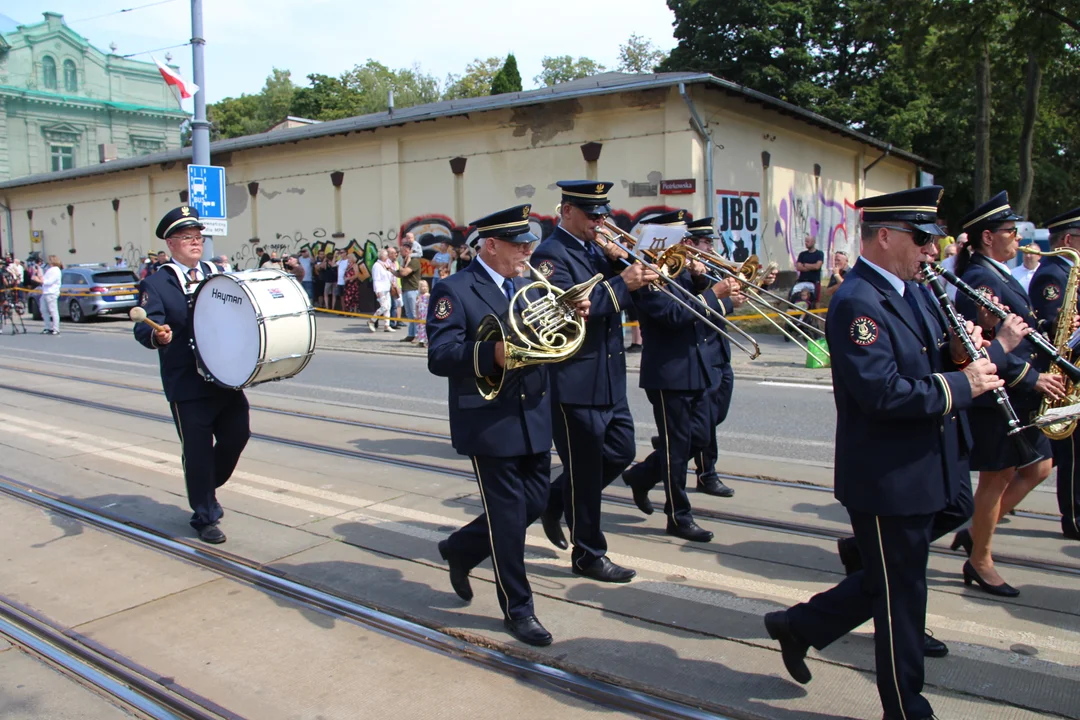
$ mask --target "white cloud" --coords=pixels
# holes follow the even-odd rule
[[[531,87],[545,55],[587,56],[613,69],[618,61],[618,46],[635,32],[667,51],[675,45],[671,30],[674,17],[663,0],[594,0],[582,18],[573,17],[574,5],[555,7],[503,0],[472,0],[464,4],[433,0],[348,1],[337,0],[204,0],[208,101],[259,91],[272,67],[292,70],[294,81],[302,84],[309,73],[336,75],[371,58],[394,68],[417,66],[441,79],[451,72],[459,73],[475,57],[516,55],[525,88]],[[185,0],[92,20],[79,20],[116,9],[144,4],[144,0],[117,0],[89,5],[83,0],[48,0],[44,3],[15,0],[5,12],[22,23],[38,22],[44,9],[63,13],[68,24],[102,50],[115,40],[120,55],[186,42],[190,36],[190,3]],[[171,50],[173,61],[187,78],[192,78],[190,47]]]

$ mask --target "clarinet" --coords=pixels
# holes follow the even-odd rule
[[[944,314],[951,331],[959,338],[967,354],[972,361],[989,357],[986,351],[976,347],[962,320],[949,298],[941,279],[936,275],[934,266],[929,263],[923,263],[923,269],[929,284]],[[1042,459],[1027,440],[1022,433],[1023,428],[1004,388],[1000,387],[992,391],[997,405],[1004,417],[1008,426],[1007,435],[1012,438],[1020,457],[1018,467],[1023,468]]]
[[[1004,320],[1009,313],[1001,307],[994,303],[987,297],[950,271],[936,264],[930,263],[923,263],[929,266],[934,274],[943,277],[976,303],[980,307],[988,311],[1000,320]],[[1037,331],[1033,331],[1027,338],[1041,351],[1048,356],[1055,365],[1075,384],[1080,383],[1080,368],[1064,357],[1047,337]]]

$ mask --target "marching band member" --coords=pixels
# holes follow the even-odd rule
[[[622,311],[633,303],[631,294],[657,275],[638,262],[617,272],[615,263],[627,255],[611,242],[602,251],[594,239],[610,208],[607,194],[614,183],[591,181],[563,181],[556,184],[563,190],[559,226],[533,253],[532,264],[551,284],[565,290],[600,273],[606,278],[592,289],[584,344],[573,357],[550,368],[553,402],[554,440],[564,471],[552,484],[542,524],[548,539],[559,548],[568,547],[559,523],[565,511],[573,549],[571,557],[572,572],[604,582],[628,582],[636,571],[615,565],[606,555],[607,543],[600,526],[602,490],[623,473],[633,460],[636,450],[633,420],[626,397],[626,360],[623,347]]]
[[[975,583],[987,593],[1014,598],[1020,592],[1003,581],[995,567],[991,553],[991,540],[997,521],[1049,475],[1052,464],[1049,440],[1038,428],[1025,430],[1024,435],[1041,459],[1022,468],[1015,444],[1005,441],[1006,429],[1005,422],[991,400],[976,403],[970,414],[974,445],[970,467],[980,472],[971,529],[959,532],[952,545],[953,549],[962,546],[969,556],[963,567],[964,584]],[[1002,192],[968,214],[962,224],[970,240],[957,256],[956,274],[975,289],[991,297],[996,297],[1033,328],[1038,326],[1027,294],[1004,263],[1016,256],[1018,244],[1016,222],[1020,217],[1012,212],[1006,192]],[[1007,356],[999,370],[1007,385],[1009,397],[1018,417],[1026,418],[1038,407],[1040,393],[1059,399],[1064,393],[1062,376],[1038,372],[1029,365],[1037,356],[1035,346],[1026,339]],[[968,320],[977,320],[977,304],[962,292],[957,294],[956,307]],[[993,329],[984,325],[984,333]]]
[[[706,340],[707,350],[717,378],[716,383],[710,387],[707,396],[710,407],[709,435],[707,444],[694,455],[697,479],[696,486],[698,491],[720,497],[732,497],[735,491],[718,478],[715,466],[718,456],[717,428],[726,419],[730,406],[734,385],[734,377],[731,365],[731,347],[728,339],[706,326]],[[745,296],[741,294],[738,281],[734,278],[726,278],[702,294],[702,299],[721,315],[728,315],[745,302]],[[713,253],[716,236],[712,217],[705,217],[687,223],[688,236],[683,242],[697,249]]]
[[[1055,336],[1055,330],[1072,266],[1071,260],[1061,256],[1045,256],[1030,281],[1030,298],[1042,330],[1051,338]],[[1054,462],[1057,468],[1057,499],[1062,518],[1062,530],[1065,539],[1080,540],[1080,483],[1076,477],[1080,472],[1076,462],[1078,452],[1077,443],[1080,439],[1075,431],[1069,437],[1051,441]],[[1052,218],[1047,222],[1051,249],[1070,248],[1080,253],[1080,208],[1076,208]],[[1039,372],[1045,371],[1050,361],[1041,355],[1037,359]]]
[[[640,373],[640,383],[653,407],[654,418],[659,432],[659,449],[652,452],[643,462],[628,469],[623,475],[625,483],[632,488],[635,504],[647,515],[654,512],[647,492],[657,484],[663,483],[666,496],[664,510],[667,517],[667,533],[690,541],[709,542],[714,534],[698,526],[694,520],[685,485],[688,464],[692,456],[708,445],[712,408],[706,397],[708,390],[720,381],[705,342],[708,331],[700,319],[669,296],[651,285],[635,292],[635,304],[638,309],[644,343]],[[672,280],[695,294],[703,292],[709,286],[702,264],[692,261],[687,269]],[[685,210],[679,210],[653,217],[644,222],[685,228]]]
[[[863,567],[835,587],[785,611],[766,614],[765,625],[770,637],[779,641],[786,670],[801,684],[812,679],[804,658],[809,647],[823,649],[873,616],[878,690],[886,720],[931,718],[934,712],[922,693],[924,671],[924,630],[927,593],[926,570],[935,516],[957,498],[963,479],[960,464],[952,461],[965,451],[962,412],[977,396],[1002,385],[989,358],[977,360],[958,370],[968,359],[958,339],[938,337],[922,294],[911,281],[927,256],[926,245],[944,233],[934,224],[941,187],[929,186],[856,201],[862,210],[862,254],[831,301],[826,331],[830,350],[837,421],[834,495],[848,510]],[[976,328],[973,341],[984,344]]]
[[[452,445],[460,454],[470,456],[485,512],[438,544],[440,555],[448,562],[452,588],[464,601],[473,598],[468,573],[486,558],[492,557],[497,594],[507,631],[521,642],[537,646],[549,645],[553,638],[536,617],[524,560],[526,528],[540,516],[546,505],[550,472],[552,432],[547,365],[528,365],[507,375],[499,395],[487,401],[475,386],[478,378],[494,376],[504,364],[504,343],[475,340],[482,319],[490,313],[506,318],[515,292],[531,282],[521,276],[536,238],[529,230],[530,205],[520,205],[474,221],[481,245],[477,257],[462,271],[444,278],[432,290],[427,319],[429,371],[449,379],[449,405]],[[578,305],[578,312],[587,318],[588,300]]]
[[[182,205],[166,214],[157,226],[156,235],[165,241],[172,259],[140,283],[140,296],[147,318],[161,326],[160,331],[141,321],[134,326],[134,337],[145,347],[158,350],[162,383],[180,439],[188,500],[193,512],[190,523],[202,541],[215,544],[225,542],[227,536],[217,527],[223,513],[215,491],[229,480],[250,436],[248,402],[243,391],[227,389],[206,380],[200,372],[190,341],[192,337],[190,296],[197,284],[216,271],[212,264],[201,260],[203,251],[202,226],[197,210]]]

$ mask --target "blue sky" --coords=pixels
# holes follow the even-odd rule
[[[472,59],[515,53],[526,90],[541,68],[541,58],[547,55],[587,56],[613,69],[617,62],[619,45],[635,32],[667,51],[676,45],[671,31],[674,17],[663,0],[593,0],[580,18],[571,16],[582,6],[572,3],[560,6],[499,0],[472,0],[456,2],[429,0],[351,1],[341,0],[204,0],[208,101],[259,91],[273,66],[291,70],[294,81],[303,85],[309,72],[336,75],[371,57],[393,68],[415,66],[442,79],[450,72],[460,73]],[[3,13],[20,23],[40,22],[44,11],[60,12],[69,26],[105,52],[113,41],[120,55],[185,43],[190,37],[190,1],[174,0],[131,12],[94,17],[147,4],[155,0],[107,0],[91,3],[81,0],[6,0]],[[169,50],[185,78],[192,79],[190,46]]]

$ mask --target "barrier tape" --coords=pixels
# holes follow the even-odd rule
[[[104,293],[76,292],[60,292],[59,297],[105,297],[130,294],[138,295],[139,291],[136,286],[118,288],[116,292]],[[318,307],[314,307],[316,312],[348,317],[353,317],[371,320],[388,320],[387,316],[336,310]],[[809,314],[822,315],[827,314],[827,308],[819,308],[812,310],[768,313],[763,316],[774,319],[783,316],[797,316],[805,313]],[[728,322],[762,321],[764,317],[758,313],[726,316]],[[427,320],[413,319],[402,317],[389,317],[390,322],[407,323],[423,323]],[[35,289],[16,287],[8,290],[31,294],[42,294],[41,289]],[[639,322],[623,322],[622,327],[639,327]]]

